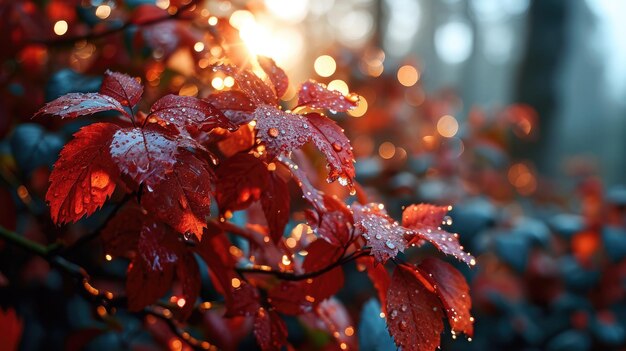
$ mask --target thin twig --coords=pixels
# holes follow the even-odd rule
[[[248,273],[272,275],[282,280],[291,281],[299,281],[317,277],[337,267],[341,266],[358,258],[369,254],[369,251],[364,250],[362,251],[356,251],[349,255],[344,257],[325,267],[317,271],[301,274],[272,270],[268,270],[253,268],[236,268],[237,271],[243,274]]]

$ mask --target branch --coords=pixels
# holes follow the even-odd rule
[[[144,310],[146,314],[153,316],[162,320],[167,324],[171,331],[195,350],[212,350],[217,348],[205,340],[198,339],[192,336],[179,325],[173,318],[173,314],[169,309],[165,308],[159,308],[152,306],[154,307],[146,307]]]
[[[82,41],[95,40],[126,30],[134,25],[139,26],[146,26],[174,19],[183,20],[192,20],[189,18],[181,18],[181,14],[190,9],[196,6],[199,0],[192,0],[187,4],[180,7],[176,13],[153,19],[139,23],[134,23],[131,21],[125,22],[120,26],[97,32],[90,32],[88,34],[70,37],[61,37],[50,40],[34,39],[30,41],[30,43],[47,45],[48,46],[61,45],[59,46],[68,45],[72,45],[77,42]]]
[[[255,268],[237,268],[236,271],[243,274],[247,273],[262,274],[272,275],[280,279],[290,281],[299,281],[317,277],[339,266],[346,264],[363,256],[369,255],[369,250],[363,250],[359,251],[356,251],[317,271],[301,274],[272,270],[267,270]]]

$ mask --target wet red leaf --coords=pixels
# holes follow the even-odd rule
[[[97,93],[71,93],[60,97],[48,103],[33,116],[38,117],[44,115],[52,115],[64,118],[74,118],[93,114],[98,112],[109,111],[117,111],[130,118],[122,105],[115,99],[109,96]]]
[[[149,191],[157,184],[166,178],[166,174],[172,171],[176,162],[176,157],[178,153],[178,143],[170,136],[163,133],[156,129],[125,128],[119,130],[114,134],[110,149],[111,155],[113,160],[118,166],[121,172],[130,176],[137,184],[144,183]]]
[[[112,97],[124,106],[131,108],[140,101],[143,91],[143,87],[137,78],[133,78],[124,74],[107,70],[104,75],[104,78],[100,89],[100,93]]]
[[[403,226],[411,230],[407,235],[407,240],[409,240],[409,245],[416,244],[420,244],[421,241],[425,240],[431,243],[440,251],[447,255],[451,255],[469,265],[474,265],[476,261],[473,256],[465,252],[459,242],[458,235],[447,232],[439,227],[445,214],[450,209],[446,206],[442,207],[424,204],[418,205],[411,205],[404,210],[402,217]]]
[[[148,118],[155,117],[168,124],[172,124],[177,127],[179,131],[193,133],[199,130],[209,131],[217,127],[233,130],[238,127],[232,123],[223,115],[221,111],[209,103],[203,100],[188,96],[180,96],[171,94],[163,97],[156,101],[152,106]]]
[[[352,109],[356,107],[358,102],[358,97],[352,94],[345,96],[339,91],[330,90],[323,84],[310,80],[304,83],[303,83],[298,92],[298,106],[303,106],[320,109],[325,109],[336,112],[344,112]]]
[[[126,290],[129,308],[132,311],[138,311],[160,298],[170,289],[175,273],[177,263],[179,259],[179,254],[172,244],[175,242],[171,237],[173,234],[164,226],[153,223],[143,227],[139,238],[136,257],[132,261],[128,270],[126,284]]]
[[[119,172],[113,163],[108,150],[114,135],[121,130],[117,125],[106,123],[97,123],[85,127],[75,134],[73,139],[62,150],[50,176],[50,186],[46,194],[46,200],[50,207],[51,218],[55,223],[60,224],[77,221],[84,216],[88,216],[100,208],[111,195],[115,189]]]
[[[390,287],[387,294],[387,323],[389,331],[397,346],[406,351],[431,351],[436,350],[440,343],[440,335],[443,330],[443,312],[438,297],[424,286],[418,277],[414,268],[403,265],[398,265],[393,274]]]
[[[388,259],[396,257],[398,253],[404,251],[407,245],[404,237],[408,229],[401,226],[389,216],[381,205],[372,203],[367,205],[360,205],[355,203],[352,206],[356,229],[367,241],[367,245],[371,247],[371,256],[372,254],[378,263],[385,263]]]
[[[280,351],[283,345],[287,345],[287,329],[285,323],[276,312],[271,310],[269,311],[261,307],[257,312],[254,319],[254,327],[253,331],[258,344],[263,351]]]
[[[445,309],[452,330],[457,333],[463,333],[470,337],[473,335],[473,319],[470,314],[471,304],[471,299],[469,293],[469,287],[463,275],[451,265],[441,260],[433,258],[425,258],[417,268],[421,274],[434,288],[435,292],[439,297]]]
[[[200,239],[206,224],[207,218],[210,214],[210,198],[214,184],[213,175],[207,168],[205,163],[186,151],[179,158],[172,172],[166,174],[165,179],[143,194],[141,201],[143,206],[158,219],[171,226],[180,233],[192,233]]]
[[[242,153],[229,158],[222,162],[216,171],[217,181],[217,188],[216,199],[221,212],[241,210],[248,207],[251,203],[260,199],[262,194],[268,187],[270,180],[270,176],[266,165],[260,160],[252,155]]]
[[[279,98],[283,96],[288,88],[289,82],[288,78],[285,72],[279,67],[275,64],[274,60],[268,57],[258,56],[257,59],[261,67],[269,77],[274,87],[277,97]]]

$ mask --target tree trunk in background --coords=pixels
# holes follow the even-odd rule
[[[554,117],[559,105],[558,83],[560,76],[560,68],[567,49],[566,47],[570,2],[560,0],[533,0],[529,12],[528,32],[525,57],[520,66],[516,96],[513,101],[529,104],[535,108],[539,116],[538,128],[540,135],[535,141],[522,141],[515,138],[512,147],[512,154],[514,158],[531,159],[536,160],[539,172],[549,172],[550,166],[545,151],[551,141],[547,139],[554,127]]]

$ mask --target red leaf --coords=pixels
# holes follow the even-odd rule
[[[90,115],[98,112],[109,111],[117,111],[123,113],[126,117],[130,118],[122,105],[116,100],[109,96],[96,93],[71,93],[60,97],[44,105],[33,117],[38,117],[44,115],[54,115],[63,118],[75,118],[81,116]]]
[[[336,112],[344,112],[352,109],[356,107],[359,99],[357,95],[352,94],[345,96],[338,91],[330,90],[323,84],[310,80],[304,83],[303,83],[298,92],[298,106],[304,106],[314,108],[325,109]]]
[[[153,187],[161,181],[166,178],[166,173],[171,172],[176,162],[177,149],[178,143],[170,137],[154,129],[149,130],[137,128],[125,128],[117,131],[113,137],[110,150],[113,160],[118,166],[122,173],[130,175],[133,180],[137,183],[145,183],[149,192]]]
[[[334,197],[323,194],[325,210],[317,210],[317,212],[308,211],[304,213],[306,214],[308,223],[319,236],[336,246],[344,246],[350,239],[354,223],[353,215],[349,208],[341,201]]]
[[[339,182],[344,186],[352,183],[352,179],[355,177],[354,158],[350,142],[343,132],[343,129],[338,126],[334,121],[322,115],[315,113],[305,115],[308,121],[313,130],[310,135],[313,142],[317,147],[326,157],[330,171],[328,176],[328,180],[333,181],[339,179]]]
[[[14,309],[9,307],[6,311],[2,308],[0,308],[0,330],[3,330],[0,334],[0,344],[3,350],[18,350],[20,345],[20,341],[23,331],[23,321],[19,318]]]
[[[168,124],[170,123],[176,126],[181,132],[188,131],[192,133],[198,130],[209,131],[217,127],[234,130],[238,127],[232,123],[223,115],[221,111],[206,101],[189,96],[180,96],[171,94],[163,97],[156,101],[152,106],[149,117],[156,117]]]
[[[276,310],[282,313],[290,315],[299,315],[311,311],[316,300],[312,297],[307,295],[305,284],[305,281],[283,281],[272,289],[268,291],[268,300]]]
[[[302,191],[304,198],[316,208],[316,210],[325,212],[326,210],[324,205],[325,199],[324,201],[323,193],[317,190],[312,184],[307,176],[307,173],[298,165],[288,158],[281,155],[278,159],[281,163],[285,164],[289,169]]]
[[[333,181],[338,179],[343,186],[350,185],[355,174],[353,163],[354,159],[349,141],[343,133],[342,129],[331,120],[319,114],[309,114],[305,116],[285,112],[274,107],[266,105],[260,105],[254,113],[256,122],[257,136],[265,146],[269,157],[275,157],[300,148],[308,141],[312,141],[321,152],[326,156],[330,170],[328,180]]]
[[[440,227],[443,223],[444,215],[450,210],[450,206],[437,206],[429,204],[418,204],[416,205],[411,205],[404,210],[402,217],[402,225],[406,227],[414,229]]]
[[[318,239],[306,247],[308,253],[303,262],[303,268],[306,273],[317,272],[335,263],[342,258],[344,250],[340,247],[335,246],[322,239]],[[313,298],[316,304],[332,296],[344,286],[344,275],[342,267],[338,266],[305,282],[304,289],[307,293],[307,295]]]
[[[82,128],[62,150],[50,176],[50,186],[46,194],[46,201],[50,204],[51,219],[58,224],[77,221],[85,215],[89,216],[102,206],[115,189],[119,173],[112,161],[108,149],[114,134],[119,131],[119,127],[113,124],[105,123],[97,123]]]
[[[460,333],[464,333],[470,337],[473,335],[473,319],[470,314],[471,304],[471,299],[469,293],[469,287],[463,275],[451,265],[441,260],[433,258],[425,258],[417,268],[421,274],[434,288],[435,292],[439,297],[444,307],[451,327],[454,332]]]
[[[307,119],[303,116],[283,111],[273,106],[267,105],[261,105],[255,110],[254,115],[256,122],[257,137],[262,141],[266,148],[267,153],[270,158],[278,156],[300,148],[311,139],[311,133],[314,133]]]
[[[431,205],[422,204],[418,205],[413,205],[406,208],[403,213],[403,225],[412,231],[406,235],[409,241],[409,245],[418,244],[423,240],[430,242],[440,251],[447,255],[451,255],[471,266],[475,265],[475,258],[471,255],[463,251],[463,247],[460,245],[457,234],[452,234],[444,230],[439,227],[445,214],[448,210],[448,206],[440,207]]]
[[[100,89],[100,93],[112,97],[118,101],[123,105],[131,108],[140,101],[143,91],[143,87],[137,78],[133,78],[124,74],[107,70],[104,75],[104,78]]]
[[[285,227],[289,220],[290,210],[290,204],[289,189],[287,183],[282,180],[275,172],[269,172],[268,184],[261,194],[261,204],[268,224],[270,237],[274,242],[278,242],[282,238]]]
[[[153,223],[154,224],[144,226],[140,234],[137,250],[137,255],[132,261],[128,271],[126,283],[126,291],[128,299],[129,310],[134,311],[138,311],[151,304],[161,297],[170,289],[174,276],[176,266],[179,256],[175,249],[171,248],[172,239],[167,236],[173,234],[164,226]]]
[[[390,258],[394,257],[406,248],[406,243],[404,236],[407,230],[401,226],[389,216],[381,205],[372,203],[364,206],[355,203],[352,206],[356,229],[363,235],[367,241],[367,245],[371,247],[371,253],[379,263],[384,263]]]
[[[115,256],[126,256],[131,251],[136,250],[139,236],[146,220],[147,214],[139,205],[134,202],[126,205],[110,220],[102,231],[101,235],[105,253]]]
[[[276,94],[278,98],[282,97],[285,93],[288,87],[289,83],[288,78],[285,72],[279,67],[275,64],[274,60],[268,57],[258,56],[257,59],[261,67],[270,79],[274,87]]]
[[[253,118],[252,113],[257,108],[246,95],[239,91],[230,90],[232,91],[225,91],[212,94],[208,96],[205,100],[212,104],[215,107],[223,112],[224,114],[233,124],[238,125],[249,123]]]
[[[261,307],[256,313],[254,321],[254,327],[253,331],[258,344],[263,351],[280,351],[283,345],[287,345],[287,329],[285,323],[275,311],[268,311]]]
[[[440,335],[443,330],[443,312],[438,298],[422,284],[414,269],[400,264],[394,271],[387,297],[387,323],[389,331],[398,347],[405,351],[428,351],[435,350],[440,345]]]
[[[182,254],[176,268],[176,275],[182,286],[182,296],[184,299],[185,303],[181,308],[181,319],[186,320],[192,313],[195,307],[195,303],[199,295],[201,287],[201,279],[198,265],[193,255],[193,254],[186,252]]]
[[[171,226],[180,233],[193,233],[200,239],[204,228],[206,228],[206,219],[210,214],[210,197],[213,186],[213,175],[207,169],[205,163],[189,153],[185,153],[180,156],[172,172],[165,175],[165,179],[154,186],[152,190],[144,193],[141,200],[144,207],[159,219]]]
[[[263,192],[268,188],[270,179],[266,165],[259,159],[249,154],[239,154],[227,159],[221,163],[216,172],[217,180],[216,188],[217,188],[216,198],[221,212],[241,210],[248,207],[251,203],[260,199]]]
[[[213,281],[217,289],[223,293],[226,301],[226,316],[230,317],[239,315],[244,316],[254,315],[260,306],[258,292],[255,288],[242,279],[234,270],[235,264],[235,260],[229,252],[230,244],[222,231],[218,228],[211,226],[210,230],[206,230],[200,242],[196,247],[196,251],[208,265],[215,278]]]
[[[214,70],[219,70],[234,78],[240,90],[255,104],[266,104],[275,105],[278,100],[274,92],[264,81],[248,69],[241,69],[235,66],[223,64],[221,64],[214,67]]]

